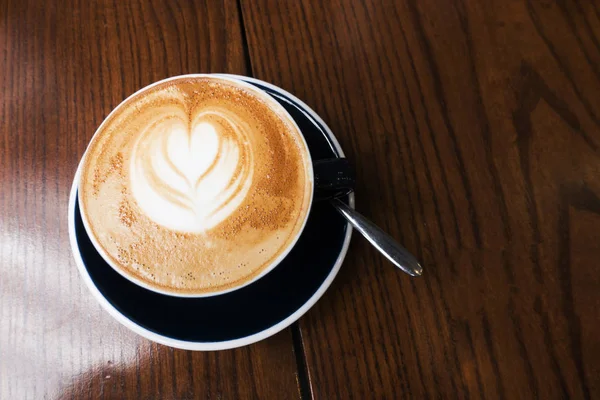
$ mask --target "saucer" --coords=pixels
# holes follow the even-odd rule
[[[74,179],[69,202],[69,235],[75,261],[85,283],[102,306],[120,323],[145,338],[172,347],[190,350],[220,350],[244,346],[272,336],[295,322],[315,304],[329,287],[339,270],[347,251],[351,236],[351,227],[328,202],[316,202],[312,205],[306,225],[295,247],[278,266],[256,282],[232,292],[205,298],[183,298],[159,294],[136,285],[119,274],[104,261],[92,244],[84,228],[77,200],[80,165]],[[313,160],[344,156],[338,142],[331,131],[318,115],[304,103],[283,89],[256,79],[234,75],[222,75],[242,80],[259,87],[277,100],[294,119],[305,137]],[[355,197],[351,194],[342,199],[353,207]]]

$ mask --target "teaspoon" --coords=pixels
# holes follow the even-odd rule
[[[343,217],[357,230],[378,250],[396,266],[404,272],[412,276],[421,276],[423,271],[422,267],[413,255],[398,243],[389,235],[365,217],[336,198],[330,200],[332,204]]]

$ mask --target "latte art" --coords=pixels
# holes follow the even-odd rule
[[[154,221],[168,228],[179,231],[200,233],[212,228],[230,216],[240,205],[249,191],[253,176],[253,166],[252,151],[249,145],[247,124],[230,111],[222,108],[204,109],[194,118],[191,126],[186,123],[187,116],[185,110],[170,107],[163,110],[156,110],[156,115],[148,124],[133,147],[130,169],[131,190],[138,205]]]
[[[250,282],[280,260],[295,242],[305,223],[312,198],[312,167],[307,147],[298,129],[283,108],[265,93],[236,81],[207,76],[193,76],[166,80],[136,93],[116,108],[96,132],[84,156],[78,193],[80,208],[86,229],[95,246],[112,267],[125,276],[146,287],[170,294],[196,295],[223,291]]]

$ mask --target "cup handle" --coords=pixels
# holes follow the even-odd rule
[[[314,179],[314,201],[320,201],[342,196],[347,194],[353,190],[355,186],[355,177],[354,172],[350,164],[346,158],[334,158],[330,159],[318,160],[313,163]]]

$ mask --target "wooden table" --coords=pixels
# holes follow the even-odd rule
[[[340,399],[462,398],[515,399],[596,398],[600,397],[600,2],[592,0],[551,1],[547,0],[369,0],[82,1],[0,0],[0,399],[282,399],[293,398]],[[227,72],[257,77],[288,89],[313,107],[332,128],[357,171],[357,208],[395,236],[422,260],[426,274],[415,280],[397,271],[363,240],[355,235],[340,275],[322,300],[294,326],[260,343],[229,351],[200,353],[176,350],[149,342],[119,325],[98,305],[79,277],[70,252],[67,229],[67,199],[76,165],[96,127],[121,100],[143,86],[169,76],[198,72]]]

